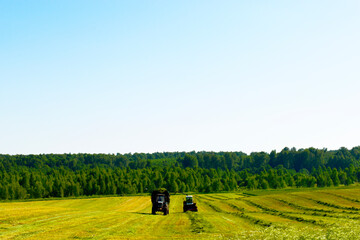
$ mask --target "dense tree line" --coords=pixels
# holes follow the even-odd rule
[[[0,199],[14,199],[101,195],[130,194],[149,192],[158,187],[164,187],[173,192],[205,192],[234,191],[240,188],[259,189],[294,187],[314,187],[337,186],[341,184],[347,185],[360,181],[360,146],[349,150],[344,148],[334,151],[313,148],[296,150],[285,148],[279,153],[273,151],[269,154],[264,152],[256,152],[249,155],[241,152],[186,152],[142,154],[48,154],[34,155],[0,155]]]
[[[120,168],[111,169],[99,168],[86,169],[74,171],[62,168],[43,171],[38,169],[22,169],[18,171],[0,173],[0,199],[15,199],[56,197],[102,195],[131,194],[149,192],[160,187],[164,187],[173,192],[207,192],[234,191],[240,188],[253,189],[267,189],[271,188],[276,189],[288,187],[314,187],[337,186],[341,184],[347,185],[360,181],[360,168],[351,167],[338,170],[335,168],[322,168],[314,169],[310,172],[304,168],[298,172],[281,167],[266,169],[258,173],[252,173],[247,170],[237,171],[231,170],[196,168],[167,167],[163,168],[158,167],[138,169]]]
[[[209,169],[211,168],[227,170],[225,169],[240,171],[246,169],[251,169],[252,171],[261,170],[265,167],[269,166],[273,168],[279,165],[283,166],[287,169],[293,169],[297,171],[302,169],[306,169],[310,171],[314,168],[325,167],[343,169],[352,165],[356,167],[360,165],[360,147],[355,147],[350,150],[343,148],[333,151],[329,151],[326,149],[318,149],[312,148],[295,150],[295,148],[285,148],[280,152],[273,151],[269,154],[264,152],[254,152],[248,155],[241,152],[178,152],[151,153],[118,154],[51,154],[29,155],[0,155],[0,171],[7,171],[21,167],[40,169],[47,169],[61,167],[67,168],[74,171],[79,170],[98,167],[103,168],[124,168],[139,169],[160,166],[179,166],[184,168],[188,167],[193,168],[197,167]]]

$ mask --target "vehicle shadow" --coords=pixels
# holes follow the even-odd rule
[[[148,213],[134,212],[130,212],[134,214],[147,215],[152,215],[152,213]]]
[[[136,212],[129,212],[133,214],[148,215],[154,215],[152,213],[148,213]],[[172,214],[181,214],[184,212],[171,212],[173,213],[169,213]],[[164,214],[159,212],[155,215],[162,215]]]

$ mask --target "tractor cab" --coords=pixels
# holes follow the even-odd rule
[[[186,195],[185,201],[187,205],[189,205],[193,204],[193,196],[192,195],[188,195],[187,197]]]
[[[194,201],[193,196],[191,195],[187,195],[185,198],[185,199],[183,203],[183,212],[190,211],[192,211],[197,212],[198,210],[195,202]]]

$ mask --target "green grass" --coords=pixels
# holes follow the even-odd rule
[[[182,203],[184,195],[178,194],[171,196],[170,213],[167,217],[161,214],[151,215],[151,205],[150,196],[131,196],[69,199],[52,199],[45,201],[32,201],[0,202],[0,239],[148,239],[316,239],[359,239],[360,233],[360,186],[353,187],[273,190],[251,191],[232,193],[194,194],[199,208],[199,212],[182,213]]]

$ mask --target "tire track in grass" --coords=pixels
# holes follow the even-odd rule
[[[319,194],[314,195],[316,194],[302,193],[304,194],[296,194],[296,196],[300,197],[307,200],[311,202],[314,202],[320,205],[325,206],[331,208],[339,209],[343,210],[354,211],[360,211],[360,209],[359,207],[355,207],[351,205],[350,207],[341,205],[342,203],[338,203],[339,199],[334,198],[330,198],[327,196],[322,196]],[[322,194],[325,192],[317,192]],[[324,202],[323,199],[326,199]],[[344,204],[346,205],[347,204],[343,203]]]
[[[239,212],[243,212],[243,214],[246,210],[246,209],[235,205],[231,203],[227,203],[227,205],[228,205],[234,209]]]
[[[334,214],[328,213],[309,212],[300,212],[300,214],[307,216],[313,216],[329,218],[345,219],[356,220],[360,220],[360,217],[345,215],[338,215],[343,213]],[[293,213],[289,213],[292,214],[296,214],[295,212]]]
[[[214,210],[214,211],[219,213],[232,215],[243,219],[253,224],[258,225],[264,227],[269,227],[273,224],[271,222],[265,221],[248,215],[243,212],[228,212],[224,211],[218,207],[208,202],[204,201],[202,202],[204,203]],[[229,205],[230,207],[232,206],[230,205]]]
[[[289,215],[283,212],[281,212],[277,210],[269,208],[251,201],[247,199],[245,200],[246,199],[242,200],[245,201],[248,203],[261,209],[265,212],[271,215],[278,216],[284,218],[302,223],[308,223],[320,226],[324,226],[324,224],[322,223],[320,223],[315,220],[305,219],[301,217],[297,217]]]
[[[193,233],[197,233],[210,232],[210,228],[211,230],[213,227],[209,222],[205,220],[202,216],[195,212],[188,211],[186,212],[187,216],[191,222],[191,230]]]
[[[220,196],[218,195],[206,195],[206,196],[215,200],[222,200],[220,201],[228,200],[232,199],[232,198]]]
[[[360,208],[352,207],[346,207],[331,203],[322,201],[320,200],[313,199],[305,197],[303,197],[309,200],[317,203],[321,205],[337,209],[353,211],[360,211]]]
[[[266,208],[275,210],[278,212],[288,213],[296,211],[299,211],[285,204],[280,203],[276,198],[276,195],[272,195],[270,196],[266,196],[249,198],[250,201],[257,203]],[[263,208],[260,209],[263,211]]]
[[[334,213],[334,211],[333,210],[329,210],[313,208],[306,207],[293,203],[287,201],[282,199],[275,199],[280,202],[296,209],[307,211],[319,212],[326,213]]]
[[[318,192],[322,194],[320,194],[313,197],[311,198],[318,200],[330,203],[331,204],[346,208],[349,210],[354,210],[359,211],[360,209],[360,205],[357,199],[353,199],[346,197],[341,196],[337,194],[329,193],[331,192],[327,192],[323,191],[325,192]]]
[[[341,211],[329,210],[315,208],[311,208],[303,206],[293,203],[287,201],[282,199],[277,199],[277,200],[294,208],[296,208],[300,210],[316,212],[327,213],[331,213],[335,214],[339,213],[350,214],[359,214],[359,212],[353,211],[344,211],[346,210]],[[308,200],[310,200],[309,198]]]
[[[208,201],[212,201],[213,202],[218,200],[211,198],[208,197],[210,196],[205,195],[207,196],[203,195],[199,196],[198,194],[197,198],[200,199],[204,199]]]
[[[320,211],[328,211],[335,212],[336,210],[340,212],[352,214],[356,212],[352,209],[348,209],[346,208],[344,209],[340,207],[342,206],[336,206],[335,204],[329,203],[329,204],[324,202],[320,200],[320,201],[315,199],[316,196],[311,196],[313,195],[308,196],[304,196],[304,194],[295,194],[291,196],[296,198],[295,199],[291,199],[292,202],[302,202],[302,206],[304,205],[308,208],[312,208],[317,209]],[[289,201],[291,200],[287,200],[285,201]],[[355,213],[358,214],[358,212]]]
[[[308,215],[332,218],[350,219],[355,220],[360,220],[360,216],[356,217],[357,216],[352,216],[344,215],[346,216],[341,215],[337,215],[345,212],[339,212],[328,210],[324,210],[311,208],[305,207],[292,203],[286,201],[282,199],[275,199],[278,200],[280,202],[296,209],[306,211],[301,213],[303,215]],[[353,212],[350,213],[353,214],[357,214],[359,213]],[[351,212],[349,212],[344,213],[347,214]]]
[[[233,211],[231,215],[231,213],[222,209],[215,205],[220,202],[210,202],[203,198],[198,197],[199,201],[199,206],[202,206],[199,209],[199,214],[205,213],[204,216],[214,227],[214,230],[210,230],[214,233],[216,232],[222,235],[224,234],[229,236],[232,234],[243,232],[250,229],[253,230],[261,230],[262,226],[257,225],[245,218],[241,218]],[[231,207],[224,203],[221,203],[227,208],[231,211]]]
[[[248,211],[244,208],[242,208],[238,206],[231,203],[227,203],[229,206],[235,209],[240,212],[241,212],[241,214],[245,217],[247,217],[254,218],[254,217],[246,215],[245,212],[248,213],[259,213],[261,212]],[[270,222],[268,222],[272,225],[274,223]],[[259,208],[260,209],[263,211],[263,209]],[[267,211],[266,214],[269,214]],[[273,216],[275,215],[271,214],[269,215],[273,215]]]
[[[360,203],[360,200],[356,199],[343,196],[329,192],[323,192],[326,194],[337,197],[343,199],[347,200],[351,202],[358,203]]]
[[[335,192],[335,191],[342,195],[348,196],[355,197],[358,199],[360,199],[360,192],[358,186],[357,188],[349,189],[342,189],[336,190],[338,189],[331,191],[334,192]]]
[[[254,213],[258,212],[258,213],[262,212],[262,210],[256,207],[245,202],[243,197],[243,199],[235,199],[235,201],[228,201],[225,203],[230,204],[233,206],[236,206],[235,209],[237,208],[242,210],[243,212],[250,213]]]

